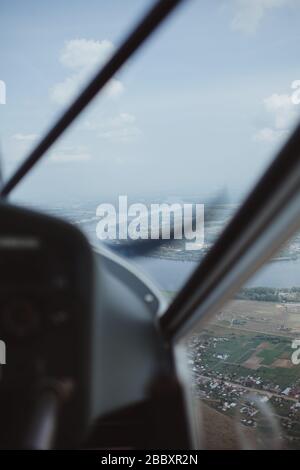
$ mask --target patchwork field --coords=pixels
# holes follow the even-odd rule
[[[300,336],[300,304],[291,303],[291,304],[286,303],[264,302],[244,300],[234,300],[226,305],[218,314],[216,318],[217,323],[234,328],[247,330],[292,337]]]
[[[295,382],[300,376],[300,366],[292,364],[291,357],[294,350],[291,347],[292,341],[288,338],[271,336],[247,332],[236,331],[233,333],[222,334],[223,341],[212,342],[202,353],[203,362],[209,370],[213,370],[217,373],[229,374],[241,377],[246,377],[254,371],[260,376],[262,380],[276,384],[282,387],[286,387]],[[216,329],[213,326],[205,331],[208,339],[215,335],[218,338]]]
[[[192,366],[200,396],[208,406],[236,420],[236,410],[241,409],[240,422],[253,429],[263,429],[264,421],[259,413],[255,411],[246,398],[249,393],[253,393],[270,406],[280,424],[280,428],[288,446],[300,448],[300,366],[292,363],[292,354],[296,351],[292,346],[295,339],[300,339],[300,305],[277,304],[273,302],[263,302],[247,300],[235,300],[220,311],[213,322],[200,331],[195,331],[194,340],[189,347],[193,348],[192,361]]]

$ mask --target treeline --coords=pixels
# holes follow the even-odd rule
[[[251,288],[242,288],[237,294],[235,298],[241,300],[253,300],[257,301],[280,302],[300,302],[300,287],[284,288],[258,287]]]

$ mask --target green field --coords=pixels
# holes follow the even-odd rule
[[[274,344],[271,345],[271,349],[264,349],[258,352],[258,356],[263,358],[263,360],[262,364],[266,365],[270,365],[275,361],[280,358],[286,357],[290,357],[292,352],[290,342],[285,341],[281,341],[280,343],[274,345]],[[283,357],[283,353],[288,353],[286,354]]]
[[[286,387],[294,383],[300,376],[300,365],[289,368],[281,367],[272,367],[272,365],[277,359],[284,358],[290,358],[292,353],[291,344],[290,340],[286,338],[270,336],[262,334],[240,333],[242,334],[232,333],[225,335],[217,334],[212,327],[200,336],[205,344],[210,340],[210,345],[205,348],[201,353],[202,360],[201,364],[205,364],[211,371],[220,372],[224,374],[229,374],[232,378],[236,377],[259,376],[263,381],[271,382],[282,387]],[[264,358],[259,368],[255,370],[245,367],[244,363],[253,355]],[[211,338],[226,338],[227,340],[214,342],[215,346],[211,343]],[[260,350],[255,349],[262,343],[267,343],[267,347]],[[225,354],[229,356],[225,359],[221,359],[216,356]]]

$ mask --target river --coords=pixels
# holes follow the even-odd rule
[[[135,264],[145,272],[162,290],[171,291],[177,291],[184,283],[193,272],[197,265],[195,262],[181,261],[152,258],[139,257],[134,259]],[[273,261],[264,266],[247,284],[248,287],[254,287],[258,286],[269,287],[283,287],[287,288],[300,286],[300,259],[295,260]]]

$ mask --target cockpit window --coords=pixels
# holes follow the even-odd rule
[[[12,200],[43,209],[67,219],[81,228],[95,245],[99,245],[99,221],[105,215],[110,225],[108,229],[121,253],[130,258],[154,279],[168,300],[176,293],[213,244],[275,152],[287,138],[299,116],[299,82],[296,57],[292,52],[298,36],[299,5],[292,1],[258,7],[255,2],[232,2],[188,2],[144,48],[143,52],[133,59],[109,83],[103,92],[80,117],[75,124],[49,152],[45,159],[20,185],[12,195]],[[132,1],[130,5],[93,2],[88,6],[79,0],[72,7],[66,3],[38,5],[31,1],[17,8],[14,2],[5,3],[2,14],[1,43],[3,62],[3,80],[6,86],[6,104],[0,108],[3,118],[1,137],[4,177],[8,178],[30,149],[34,147],[49,124],[76,95],[90,76],[111,56],[129,28],[152,2],[147,0],[141,9],[140,2]],[[137,213],[129,209],[136,204],[146,207],[149,216],[152,206],[178,206],[184,215],[184,205],[204,205],[204,233],[198,246],[188,249],[185,242],[168,240],[168,230],[165,242],[142,256],[135,256],[125,243],[133,232],[136,237],[146,238],[160,219],[152,218],[143,233],[139,220],[131,233],[128,229],[120,244],[117,231],[111,227],[130,223]],[[119,202],[126,197],[126,207]],[[8,44],[11,53],[4,53]],[[12,21],[18,27],[11,28]]]
[[[298,245],[299,235],[292,240],[239,291],[232,300],[219,310],[213,320],[203,329],[196,330],[185,340],[188,354],[188,366],[190,370],[192,387],[198,413],[197,417],[203,428],[203,439],[199,445],[211,448],[280,449],[296,449],[300,447],[300,429],[299,425],[300,407],[300,301]],[[208,420],[219,422],[219,431],[215,434]]]

